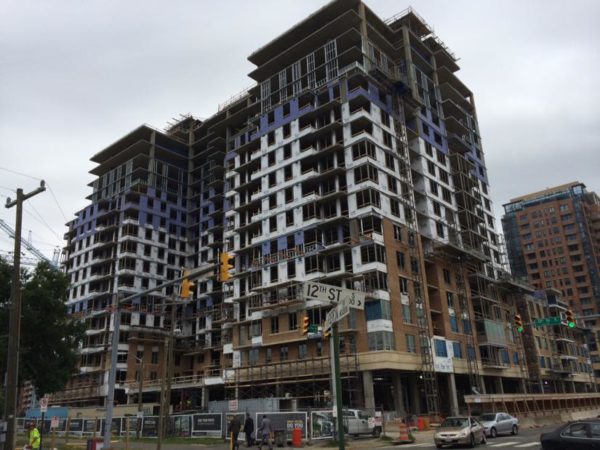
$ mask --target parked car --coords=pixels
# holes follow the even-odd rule
[[[458,445],[468,445],[472,448],[479,444],[486,444],[486,438],[483,427],[475,418],[467,416],[449,417],[445,419],[434,434],[434,441],[437,448],[449,445],[453,446]]]
[[[494,438],[499,434],[510,433],[514,435],[518,435],[519,420],[515,417],[503,412],[496,413],[485,413],[479,416],[479,420],[483,426],[486,436]]]
[[[543,450],[595,450],[600,449],[600,420],[595,419],[585,420],[572,422],[562,425],[550,433],[545,433],[540,436],[541,445]]]
[[[370,421],[371,416],[364,411],[355,409],[343,409],[343,415],[344,429],[345,433],[355,436],[363,434],[369,434],[375,437],[379,437],[381,433],[381,427],[375,425],[373,420]]]

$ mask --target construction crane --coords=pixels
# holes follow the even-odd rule
[[[30,243],[26,240],[22,239],[22,245],[32,254],[39,260],[48,262],[54,269],[59,269],[59,262],[60,250],[55,248],[52,260],[47,257]],[[14,239],[16,235],[15,231],[7,224],[4,220],[0,219],[0,226],[10,237]]]

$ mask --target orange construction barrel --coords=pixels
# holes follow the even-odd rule
[[[423,431],[426,429],[425,422],[424,418],[422,417],[418,417],[417,422],[417,428],[419,431]]]
[[[301,447],[302,445],[302,430],[299,428],[294,428],[292,431],[292,446],[295,447]]]

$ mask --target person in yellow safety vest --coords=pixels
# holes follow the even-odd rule
[[[39,450],[40,448],[41,438],[40,433],[36,426],[35,422],[30,422],[29,425],[29,443],[28,448],[32,450]]]

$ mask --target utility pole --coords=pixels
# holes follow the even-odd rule
[[[25,195],[21,188],[17,189],[17,195],[16,200],[7,199],[6,208],[16,207],[15,240],[13,262],[13,273],[11,285],[11,295],[8,351],[7,358],[7,380],[6,401],[4,415],[7,425],[6,440],[4,450],[16,450],[16,416],[17,400],[20,333],[21,305],[20,264],[23,202],[45,190],[45,182],[41,180],[40,187]]]

